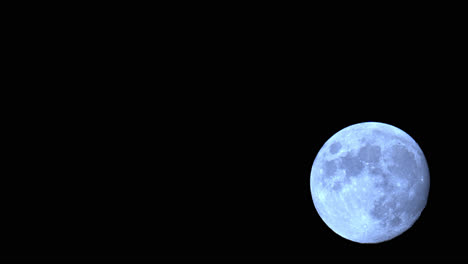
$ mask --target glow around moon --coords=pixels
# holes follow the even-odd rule
[[[426,204],[429,190],[429,171],[426,160],[422,151],[418,145],[410,136],[400,129],[387,124],[374,122],[367,122],[353,125],[345,128],[333,135],[323,146],[315,158],[312,168],[310,182],[313,201],[316,209],[320,216],[329,228],[342,237],[360,243],[377,243],[389,240],[401,234],[411,227],[419,217]]]

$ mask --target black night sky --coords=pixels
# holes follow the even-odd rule
[[[442,30],[401,31],[388,23],[374,29],[365,20],[351,24],[312,19],[303,14],[282,19],[251,19],[249,23],[236,23],[238,16],[219,23],[224,15],[194,17],[184,20],[138,15],[131,23],[117,15],[112,19],[102,19],[102,10],[89,16],[96,18],[95,23],[62,25],[62,18],[52,19],[45,25],[29,23],[20,26],[32,34],[35,50],[20,46],[22,56],[13,67],[20,67],[15,90],[6,108],[6,145],[10,146],[3,177],[2,192],[4,228],[0,259],[110,259],[143,260],[265,260],[444,259],[465,257],[463,240],[466,235],[464,150],[466,146],[464,89],[467,81],[462,77],[460,43],[455,33]],[[379,244],[363,245],[341,238],[326,226],[315,210],[310,193],[309,180],[313,160],[325,141],[344,127],[366,121],[384,122],[401,128],[416,140],[426,156],[431,174],[431,187],[427,206],[414,226],[395,239]]]

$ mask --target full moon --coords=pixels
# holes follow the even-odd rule
[[[326,141],[316,156],[312,167],[310,181],[311,192],[314,205],[318,213],[327,226],[340,236],[349,240],[360,243],[379,243],[395,238],[410,228],[419,217],[426,205],[429,191],[430,179],[428,166],[421,148],[408,134],[396,127],[387,124],[375,122],[366,122],[349,126],[339,131]]]

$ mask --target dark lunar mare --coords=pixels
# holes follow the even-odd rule
[[[424,208],[423,201],[425,204],[425,197],[421,198],[420,195],[415,195],[411,199],[409,193],[411,188],[415,187],[414,194],[418,194],[422,191],[419,186],[423,186],[419,182],[419,178],[416,176],[418,167],[414,155],[405,147],[401,143],[392,146],[390,156],[392,162],[394,163],[387,168],[392,175],[397,177],[407,179],[409,183],[405,190],[401,192],[397,192],[398,187],[392,184],[388,180],[389,176],[381,171],[377,171],[384,177],[384,182],[376,184],[376,187],[383,189],[385,193],[396,194],[389,197],[383,197],[374,202],[374,206],[370,213],[373,218],[380,220],[380,224],[384,227],[388,225],[395,227],[399,226],[402,221],[400,217],[404,211],[411,217],[415,217],[419,213],[418,209]]]

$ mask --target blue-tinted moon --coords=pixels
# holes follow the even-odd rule
[[[334,134],[321,148],[313,163],[310,180],[311,190],[314,205],[318,213],[327,226],[337,234],[349,240],[361,243],[378,243],[389,240],[401,234],[410,228],[419,217],[426,205],[429,191],[430,181],[429,171],[426,159],[420,147],[407,133],[396,127],[387,124],[375,122],[366,122],[349,126]]]

